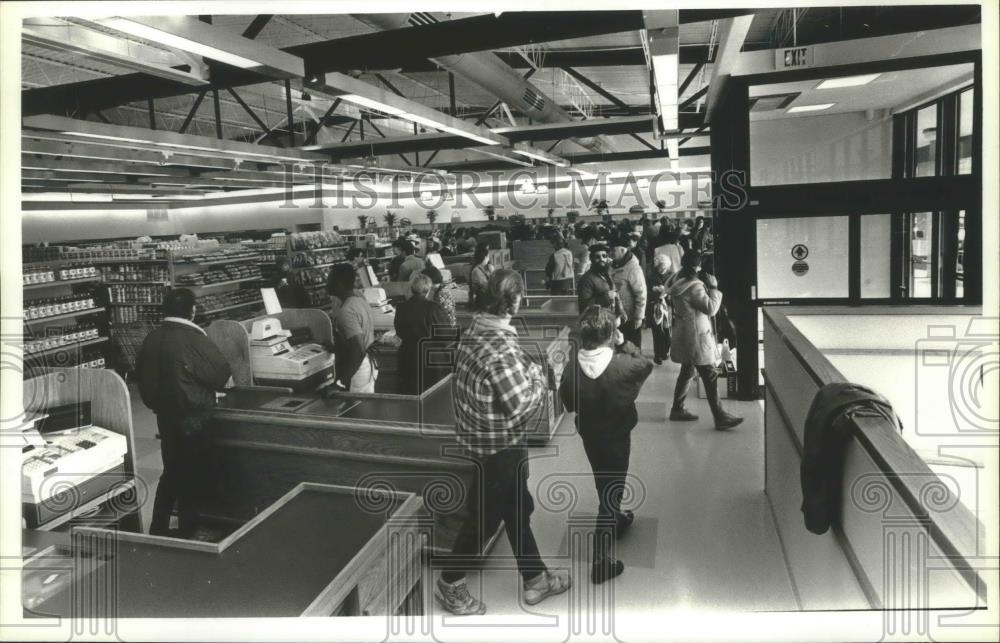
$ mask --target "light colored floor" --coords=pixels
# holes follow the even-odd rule
[[[573,615],[572,601],[603,601],[625,610],[725,609],[743,611],[796,609],[778,538],[763,491],[763,412],[758,402],[724,402],[729,411],[746,417],[744,424],[730,432],[714,432],[706,401],[698,398],[692,382],[687,406],[702,417],[698,422],[641,421],[633,432],[630,470],[643,492],[629,504],[637,514],[636,522],[617,546],[617,556],[627,565],[623,575],[597,589],[589,583],[589,556],[572,547],[576,555],[569,556],[571,521],[584,531],[596,509],[596,492],[582,445],[572,428],[572,415],[565,416],[562,432],[548,446],[533,450],[529,482],[536,506],[532,525],[543,556],[552,568],[572,568],[578,591],[551,598],[532,608],[519,604],[519,579],[506,538],[501,537],[481,573],[469,575],[470,588],[488,604],[488,615]],[[155,486],[162,469],[153,414],[132,393],[138,471],[151,493],[142,510],[144,527],[148,528]],[[655,368],[641,395],[640,402],[669,404],[679,366],[668,362]],[[567,508],[567,496],[559,494],[570,487],[576,492],[576,506]]]
[[[713,431],[706,401],[696,398],[693,384],[687,407],[702,418],[697,422],[642,421],[633,431],[630,472],[645,486],[645,499],[635,509],[637,522],[617,544],[617,556],[627,565],[624,574],[614,580],[614,605],[637,611],[682,609],[755,611],[796,610],[796,606],[777,535],[763,491],[763,414],[759,404],[752,402],[726,402],[728,411],[745,416],[745,423],[729,433]],[[578,553],[571,562],[567,557],[568,512],[548,509],[543,499],[555,479],[571,480],[580,496],[574,513],[592,516],[596,511],[597,497],[581,442],[576,435],[561,435],[545,448],[532,461],[529,482],[537,503],[532,525],[543,556],[552,568],[572,566],[576,582],[589,585],[587,556]],[[525,612],[518,602],[519,578],[508,561],[512,551],[503,537],[492,553],[502,564],[488,564],[481,574],[469,576],[470,587],[487,603],[488,614],[517,615]],[[655,369],[639,400],[669,400],[679,366],[667,362]],[[571,611],[569,597],[553,597],[531,609],[539,613],[564,615]]]

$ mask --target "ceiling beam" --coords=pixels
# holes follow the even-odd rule
[[[242,37],[252,40],[256,38],[273,16],[269,14],[260,14],[255,17],[244,31]]]
[[[648,115],[626,117],[594,118],[588,120],[557,123],[549,123],[527,126],[490,128],[492,132],[503,135],[512,142],[521,141],[532,141],[594,136],[603,134],[610,135],[652,132],[655,126],[653,117]]]
[[[719,31],[719,48],[712,69],[712,75],[708,87],[708,94],[706,103],[705,122],[710,122],[712,110],[722,91],[724,85],[734,70],[747,34],[753,21],[753,14],[722,20]]]

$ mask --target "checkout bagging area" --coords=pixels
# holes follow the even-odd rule
[[[421,361],[435,364],[434,377],[421,383],[419,395],[394,393],[397,342],[392,341],[393,310],[386,289],[370,287],[364,291],[376,320],[379,385],[373,394],[346,391],[338,387],[331,317],[322,309],[279,309],[244,321],[214,320],[204,330],[232,368],[232,381],[210,413],[210,466],[200,498],[199,531],[190,539],[144,534],[142,506],[152,503],[156,487],[138,474],[132,416],[139,397],[111,370],[54,368],[25,382],[24,404],[29,413],[22,478],[24,565],[23,601],[27,618],[94,616],[112,608],[121,617],[196,616],[229,617],[423,614],[428,606],[431,556],[450,552],[464,515],[464,499],[477,467],[456,441],[451,385],[456,336],[430,340],[420,345]],[[531,300],[523,316],[513,319],[523,349],[550,374],[544,408],[529,428],[528,444],[544,446],[565,418],[556,388],[572,349],[570,329],[576,317],[575,304]],[[488,539],[487,552],[501,533],[502,526]],[[281,556],[275,556],[274,543],[282,543]]]

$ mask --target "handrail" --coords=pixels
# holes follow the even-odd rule
[[[884,419],[871,417],[854,417],[851,423],[853,436],[915,518],[926,526],[930,538],[982,600],[986,599],[986,585],[971,562],[980,554],[986,539],[984,526],[958,499],[944,483],[934,488],[934,505],[948,508],[955,520],[937,521],[923,505],[921,498],[927,495],[926,481],[940,479],[926,463]],[[832,309],[792,307],[764,307],[764,323],[772,326],[784,345],[818,386],[848,381],[787,317],[797,315],[830,315]],[[855,314],[868,314],[868,310],[852,309]],[[781,415],[789,422],[783,409]],[[833,314],[849,314],[839,311]]]

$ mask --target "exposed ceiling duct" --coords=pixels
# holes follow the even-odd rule
[[[431,58],[433,62],[492,93],[500,100],[536,121],[547,123],[569,122],[573,120],[568,112],[493,53],[489,52],[474,52]],[[407,14],[352,14],[356,19],[371,27],[382,31],[434,23],[439,21],[433,14],[422,12]],[[597,153],[612,153],[617,151],[614,145],[604,136],[570,139],[587,149]]]

